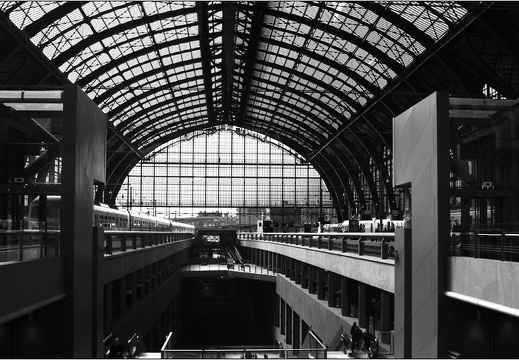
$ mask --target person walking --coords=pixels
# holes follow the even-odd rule
[[[351,347],[352,351],[356,349],[357,350],[359,349],[359,345],[361,338],[360,336],[359,338],[359,330],[361,331],[356,322],[354,322],[350,330],[350,334],[352,339],[352,345]]]
[[[113,343],[110,347],[109,356],[109,358],[120,358],[120,359],[124,358],[124,353],[125,351],[123,346],[119,338],[115,338]]]

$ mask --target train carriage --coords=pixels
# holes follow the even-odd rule
[[[190,232],[194,233],[195,226],[166,219],[130,211],[123,209],[114,208],[102,203],[95,203],[92,222],[93,226],[108,228],[111,230],[126,231],[160,231],[183,232]],[[47,196],[46,203],[47,214],[46,225],[46,230],[60,230],[61,208],[61,196]],[[40,203],[39,197],[36,197],[30,204],[28,217],[29,229],[39,229]]]

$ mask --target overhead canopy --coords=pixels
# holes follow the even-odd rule
[[[370,185],[371,199],[380,198],[371,173],[373,163],[387,182],[386,194],[391,198],[390,174],[383,169],[384,157],[391,152],[391,118],[434,91],[445,90],[456,97],[482,97],[485,83],[507,97],[517,97],[518,44],[515,36],[519,9],[517,3],[455,2],[237,2],[69,2],[0,2],[2,30],[0,64],[1,85],[51,87],[69,82],[78,83],[109,117],[106,200],[113,201],[120,183],[141,158],[169,140],[201,129],[227,124],[259,132],[280,141],[310,161],[322,175],[335,202],[340,206],[344,192],[350,199],[352,184],[362,198],[360,173]]]

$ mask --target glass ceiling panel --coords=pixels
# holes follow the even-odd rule
[[[342,125],[357,109],[379,93],[372,87],[384,88],[395,76],[396,63],[405,67],[426,50],[413,31],[405,31],[384,17],[384,11],[390,11],[407,20],[420,32],[424,32],[435,42],[448,33],[450,22],[457,23],[467,12],[456,3],[394,2],[359,3],[341,2],[270,2],[265,5],[281,16],[273,16],[267,10],[264,21],[259,38],[255,66],[251,74],[246,73],[248,47],[251,43],[252,17],[250,12],[253,2],[238,4],[234,23],[237,45],[230,93],[232,101],[227,108],[221,103],[223,98],[223,11],[214,11],[213,3],[207,3],[208,11],[206,21],[209,39],[205,39],[211,57],[203,60],[199,39],[199,20],[195,2],[87,2],[78,4],[81,8],[56,17],[51,24],[30,39],[52,60],[70,48],[69,58],[60,60],[62,70],[74,82],[87,77],[98,70],[86,86],[88,95],[98,100],[104,111],[117,115],[111,120],[128,134],[140,125],[156,120],[161,134],[208,121],[205,89],[212,92],[216,118],[233,118],[236,113],[222,114],[220,108],[237,109],[243,94],[240,87],[251,76],[251,87],[263,93],[249,93],[248,105],[263,107],[261,114],[256,109],[248,112],[247,120],[253,116],[277,123],[277,111],[281,116],[275,127],[285,126],[287,133],[303,123],[317,130],[319,136],[309,135],[308,144]],[[13,9],[9,18],[22,29],[64,3],[59,2],[0,3],[0,9]],[[150,129],[138,133],[139,140],[156,130]],[[303,22],[291,17],[283,17],[284,13],[305,18]],[[348,75],[353,73],[363,78],[372,86]],[[125,28],[125,24],[136,20],[141,22]],[[330,61],[322,64],[319,57],[325,57]],[[271,39],[273,43],[261,42],[262,38]],[[177,42],[167,47],[162,45],[172,41]],[[444,18],[429,10],[428,5]],[[384,54],[379,56],[372,48]],[[303,112],[311,115],[302,118]],[[316,81],[308,80],[302,73]],[[335,31],[328,32],[330,25]],[[93,41],[92,35],[100,36]],[[204,69],[202,61],[209,66]],[[143,144],[154,140],[143,140]]]

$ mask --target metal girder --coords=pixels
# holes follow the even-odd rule
[[[361,1],[359,2],[355,2],[356,4],[365,8],[371,11],[401,29],[415,39],[426,48],[434,44],[434,40],[423,31],[419,29],[412,23],[381,5],[381,3],[375,2],[365,2]]]
[[[111,28],[108,28],[102,32],[95,33],[70,47],[51,61],[58,67],[64,63],[75,56],[82,50],[108,37],[109,36],[124,32],[133,28],[153,22],[195,12],[195,8],[185,8],[183,9],[155,14],[155,15],[139,18],[133,20]]]
[[[358,37],[347,32],[326,24],[320,23],[315,25],[321,31],[335,35],[346,40],[368,52],[385,64],[391,69],[397,73],[403,72],[404,67],[393,59],[389,57],[386,53]],[[305,17],[286,13],[276,10],[268,9],[266,14],[276,17],[285,18],[295,22],[302,23],[312,28],[313,20]]]
[[[206,2],[197,2],[196,5],[198,21],[198,27],[200,47],[202,67],[204,86],[204,91],[206,100],[207,114],[209,124],[216,123],[212,90],[212,68],[211,63],[212,55],[210,49],[208,19],[208,15],[207,10],[208,6]],[[198,62],[198,59],[193,59],[192,62]],[[175,66],[181,66],[176,64],[175,64]]]
[[[348,146],[346,141],[341,141],[342,145],[348,153],[344,155],[335,153],[337,157],[341,159],[344,158],[348,159],[348,163],[352,161],[356,164],[356,168],[360,170],[368,184],[372,199],[376,203],[380,203],[378,195],[377,187],[375,183],[368,164],[364,159],[364,157],[369,158],[369,154],[361,155],[354,153],[350,150],[350,146]],[[367,207],[367,205],[364,198],[364,206]],[[364,191],[360,190],[359,193],[360,195],[361,191],[364,195]]]
[[[311,164],[318,172],[327,186],[331,196],[337,199],[337,204],[336,210],[337,214],[342,216],[343,210],[342,206],[343,202],[344,197],[343,193],[347,193],[348,199],[353,199],[353,193],[350,187],[345,185],[344,179],[347,179],[347,176],[343,176],[339,172],[339,167],[333,166],[326,157],[319,156],[321,157],[315,160]],[[341,188],[341,194],[337,193],[337,188]],[[334,178],[329,172],[330,169],[335,175]],[[328,167],[323,167],[323,162],[327,163]]]
[[[94,98],[94,101],[98,104],[100,104],[107,99],[122,89],[130,88],[132,83],[141,83],[142,80],[149,78],[153,78],[154,75],[181,67],[186,67],[198,63],[200,59],[192,59],[180,62],[169,65],[162,68],[155,68],[126,80],[121,82],[117,87],[113,87],[105,91],[100,95]],[[142,64],[136,64],[136,67]]]
[[[227,2],[224,2],[223,13],[222,63],[223,81],[222,112],[222,119],[223,123],[228,123],[229,121],[232,108],[232,94],[234,83],[235,52],[236,26],[236,5],[231,1]]]
[[[304,42],[300,48],[295,50],[297,54],[297,59],[294,59],[294,66],[287,71],[288,73],[287,80],[280,91],[281,95],[279,100],[276,104],[272,114],[276,114],[282,100],[285,95],[286,97],[286,92],[292,80],[295,70],[300,62],[303,54],[303,49],[306,49],[308,41],[312,38],[312,34],[315,28],[319,21],[322,11],[320,7],[314,18],[309,23],[310,30],[305,36]],[[268,133],[272,123],[273,117],[268,121],[267,132]]]
[[[192,36],[184,38],[180,40],[173,40],[162,43],[155,48],[144,48],[140,50],[136,50],[128,55],[112,61],[108,63],[104,66],[98,68],[90,73],[86,76],[80,79],[78,79],[77,84],[83,87],[86,87],[84,91],[89,91],[87,86],[89,82],[90,82],[120,65],[145,55],[151,52],[172,46],[199,40],[198,36]]]
[[[40,85],[43,79],[48,79],[51,74],[55,81],[48,82],[54,85],[59,85],[70,84],[70,82],[65,75],[60,72],[25,35],[20,32],[4,14],[0,13],[0,27],[2,28],[2,32],[6,32],[10,38],[14,39],[19,45],[17,49],[24,53],[23,59],[28,60],[29,58],[33,58],[35,62],[32,66],[39,64],[40,66],[36,72],[40,74],[42,78],[40,82],[34,84],[26,83],[26,82],[22,84],[18,83],[11,85],[26,86]],[[11,83],[4,82],[2,85],[10,85]],[[24,68],[24,72],[29,69]],[[45,70],[43,72],[41,68]]]
[[[354,80],[365,88],[369,91],[375,94],[380,93],[381,89],[377,87],[371,82],[366,79],[355,72],[340,64],[324,56],[311,51],[305,48],[300,47],[290,44],[285,43],[282,41],[269,38],[261,37],[261,42],[280,47],[288,49],[295,52],[299,52],[308,57],[314,59],[320,63],[324,64],[340,72],[342,72]]]
[[[337,131],[335,135],[319,148],[314,151],[313,157],[327,147],[343,132],[349,129],[349,127],[358,121],[389,94],[403,83],[418,69],[441,49],[448,44],[465,29],[474,22],[476,18],[486,11],[488,7],[482,6],[472,16],[467,18],[454,26],[448,36],[445,36],[439,41],[427,49],[420,58],[407,68],[398,72],[399,76],[393,81],[388,84],[384,90],[384,92],[376,96],[367,104],[341,128]]]
[[[38,33],[51,24],[76,10],[82,7],[86,3],[82,1],[70,1],[64,3],[60,6],[54,9],[54,10],[43,15],[25,27],[24,30],[30,38],[35,37]]]
[[[297,72],[297,76],[311,83],[315,83],[316,85],[320,85],[335,96],[345,103],[347,103],[352,109],[357,110],[361,109],[361,105],[352,99],[343,92],[333,87],[329,88],[327,86],[328,84],[323,83],[321,80],[301,72]],[[272,68],[282,71],[284,70],[284,67],[275,63],[269,63],[261,60],[257,60],[256,63],[260,65],[270,66]],[[242,90],[248,93],[253,92],[251,88],[245,88]],[[352,88],[352,91],[356,90]]]
[[[247,52],[245,58],[245,66],[243,72],[243,81],[241,85],[241,95],[237,118],[238,125],[243,125],[250,93],[249,90],[251,86],[251,80],[256,66],[259,41],[264,18],[264,14],[266,9],[266,2],[259,1],[254,3],[253,10],[249,42],[248,41]],[[237,34],[238,37],[241,34]]]

